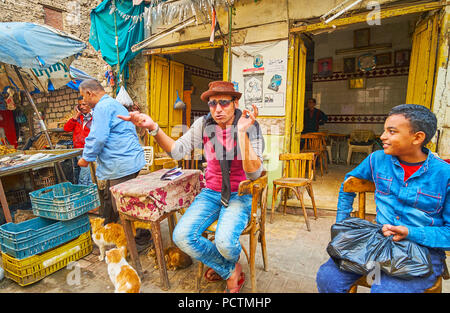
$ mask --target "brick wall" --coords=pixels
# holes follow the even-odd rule
[[[33,100],[38,107],[41,108],[41,112],[43,112],[43,117],[48,129],[56,127],[56,123],[59,122],[70,113],[72,112],[77,103],[77,99],[79,96],[78,92],[68,87],[64,87],[54,91],[50,92],[47,94],[39,94],[33,95]],[[35,116],[33,125],[35,134],[40,131],[40,126],[36,117]],[[29,103],[26,99],[25,103]]]

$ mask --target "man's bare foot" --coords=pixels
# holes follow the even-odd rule
[[[227,289],[231,291],[234,290],[239,287],[239,281],[241,277],[242,270],[242,266],[237,262],[235,266],[235,269],[231,276],[227,279]]]

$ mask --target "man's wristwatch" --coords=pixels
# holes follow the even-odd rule
[[[160,127],[159,126],[156,122],[155,125],[156,123],[156,128],[152,131],[147,130],[149,134],[149,135],[153,136],[157,136],[156,135],[158,132]]]

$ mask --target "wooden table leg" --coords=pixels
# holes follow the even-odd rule
[[[5,219],[7,223],[12,222],[12,218],[10,212],[6,197],[2,183],[0,178],[0,202],[2,206]]]
[[[167,291],[170,287],[165,261],[161,235],[160,225],[159,221],[153,221],[155,222],[151,222],[151,227],[154,244],[159,268],[160,277],[162,285],[162,289]]]
[[[173,238],[173,233],[175,226],[175,216],[176,212],[174,212],[168,216],[168,223],[170,238],[171,244],[174,245]]]
[[[136,245],[132,229],[131,221],[121,215],[120,216],[126,237],[127,241],[127,247],[131,257],[134,267],[138,274],[141,279],[143,279],[143,274]]]

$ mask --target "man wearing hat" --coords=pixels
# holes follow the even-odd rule
[[[205,274],[205,278],[210,281],[225,279],[227,283],[226,292],[239,292],[245,281],[245,276],[238,261],[242,249],[239,238],[250,218],[252,195],[238,196],[239,182],[248,179],[254,180],[260,177],[263,170],[263,160],[264,140],[257,120],[258,108],[253,104],[253,111],[238,109],[241,93],[235,91],[232,82],[217,81],[209,83],[209,89],[200,96],[208,104],[210,113],[196,120],[188,131],[176,141],[163,132],[149,116],[138,112],[130,112],[130,117],[118,116],[132,122],[137,126],[147,128],[160,146],[174,159],[180,160],[194,149],[203,147],[207,164],[205,175],[206,186],[195,199],[179,221],[173,233],[173,240],[180,249],[209,267]],[[214,243],[201,235],[215,220],[218,220]]]

